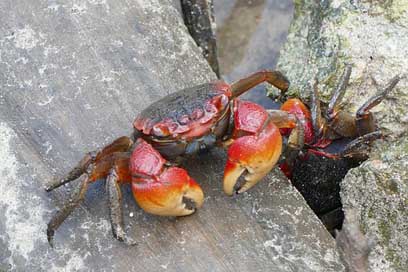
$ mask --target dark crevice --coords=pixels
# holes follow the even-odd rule
[[[360,162],[350,159],[338,159],[336,160],[312,154],[308,154],[307,159],[299,158],[296,160],[292,174],[291,182],[303,196],[310,207],[320,219],[330,233],[334,236],[335,229],[340,230],[343,223],[344,217],[340,195],[340,183],[350,169],[358,166]]]

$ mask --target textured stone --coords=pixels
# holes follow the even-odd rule
[[[231,198],[224,195],[221,189],[222,171],[226,156],[220,151],[214,150],[185,165],[193,177],[200,182],[206,194],[205,204],[197,214],[183,218],[163,218],[145,214],[135,203],[127,186],[123,186],[126,232],[139,243],[136,247],[129,247],[112,238],[102,182],[92,184],[84,202],[64,223],[58,230],[55,237],[55,250],[48,245],[45,232],[48,220],[68,197],[73,183],[47,194],[43,188],[50,179],[67,171],[88,151],[101,147],[120,135],[130,135],[133,118],[148,104],[173,91],[214,79],[214,75],[185,29],[181,18],[174,7],[162,1],[113,1],[105,0],[36,2],[38,1],[10,1],[0,2],[0,207],[0,270],[25,271],[247,271],[342,271],[333,240],[307,206],[301,196],[278,171],[271,174],[250,192]]]
[[[327,1],[297,0],[295,4],[295,13],[287,43],[281,53],[278,67],[286,73],[292,83],[290,93],[307,99],[310,94],[310,85],[315,76],[319,81],[319,88],[323,100],[327,101],[346,63],[352,64],[351,81],[344,100],[346,110],[353,112],[370,97],[377,92],[376,81],[381,87],[396,75],[406,76],[408,66],[408,1],[345,1],[341,0]],[[408,246],[407,205],[408,194],[407,189],[407,166],[408,96],[408,79],[405,77],[382,103],[373,109],[380,128],[387,136],[385,141],[378,142],[369,160],[347,174],[342,185],[342,201],[346,210],[355,209],[364,231],[368,237],[378,242],[369,257],[369,271],[406,271]]]
[[[360,223],[364,232],[368,238],[374,240],[375,245],[370,255],[369,262],[369,271],[406,271],[408,260],[408,212],[407,208],[408,204],[408,138],[404,137],[397,141],[390,143],[379,143],[373,151],[370,160],[365,162],[359,167],[351,170],[346,176],[341,185],[342,189],[341,193],[344,210],[355,209],[358,211]]]
[[[345,62],[352,64],[353,70],[351,76],[350,84],[344,99],[347,103],[346,110],[353,112],[369,98],[376,93],[377,89],[372,78],[381,86],[385,84],[393,77],[398,74],[405,75],[408,70],[408,48],[408,6],[406,1],[323,1],[297,0],[295,4],[295,17],[288,36],[288,41],[282,51],[278,65],[279,69],[283,70],[291,81],[291,87],[289,93],[308,98],[310,94],[310,83],[316,76],[320,83],[319,88],[323,100],[327,101],[331,94],[338,79],[343,71]],[[408,79],[404,78],[386,100],[372,110],[376,115],[382,130],[395,136],[404,133],[408,127],[408,118],[406,112],[408,105]]]

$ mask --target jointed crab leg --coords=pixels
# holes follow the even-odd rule
[[[108,195],[109,207],[109,212],[112,230],[113,236],[120,241],[124,241],[128,244],[133,245],[136,243],[129,238],[128,238],[124,230],[124,226],[122,206],[122,195],[119,183],[119,179],[118,175],[115,170],[116,169],[111,169],[108,176],[106,180],[106,191]]]
[[[339,157],[347,157],[364,156],[364,157],[368,155],[367,153],[369,149],[367,146],[370,146],[371,143],[376,140],[381,138],[383,136],[382,135],[381,131],[375,131],[370,133],[369,133],[359,137],[355,139],[346,145],[346,146],[339,154],[335,154]]]
[[[263,70],[265,71],[260,71],[253,74],[232,84],[231,86],[232,94],[233,98],[237,97],[255,86],[265,81],[278,88],[282,91],[282,95],[287,90],[289,86],[289,82],[285,76],[281,72],[277,71],[273,71]]]
[[[82,176],[82,180],[66,204],[64,204],[63,208],[57,212],[48,224],[47,229],[47,239],[51,246],[53,246],[53,240],[54,232],[81,202],[84,198],[89,184],[89,177],[88,172]]]
[[[129,150],[133,143],[133,141],[128,137],[124,136],[117,139],[107,146],[100,151],[96,152],[95,151],[87,153],[84,157],[70,172],[60,179],[56,179],[46,187],[46,191],[50,191],[63,185],[80,177],[92,163],[95,163],[110,154],[117,152],[124,152]]]
[[[357,128],[360,135],[363,135],[367,133],[371,132],[375,130],[375,124],[372,113],[368,111],[379,104],[397,84],[401,78],[397,75],[389,81],[385,88],[377,94],[368,99],[356,112],[356,118]]]
[[[95,152],[88,152],[84,157],[71,171],[61,178],[57,179],[54,179],[51,184],[50,182],[46,187],[46,191],[51,191],[71,181],[75,180],[81,176],[95,159]]]
[[[313,138],[314,143],[324,133],[324,126],[325,124],[321,114],[321,109],[319,96],[318,91],[318,81],[316,77],[315,79],[312,90],[311,101],[311,118],[312,122],[314,139]]]
[[[336,112],[338,109],[339,105],[341,102],[344,95],[349,82],[350,77],[352,68],[350,64],[346,65],[345,69],[340,79],[336,89],[331,97],[327,111],[327,115],[328,121],[330,121],[336,116]]]
[[[62,209],[56,213],[48,224],[47,235],[48,240],[51,245],[55,231],[72,212],[83,200],[89,183],[108,176],[107,184],[107,188],[109,196],[112,228],[114,234],[117,239],[133,244],[133,242],[127,239],[124,234],[121,204],[121,194],[117,183],[119,180],[123,182],[130,182],[129,165],[130,152],[121,152],[119,151],[129,150],[132,144],[132,140],[127,137],[120,137],[111,144],[102,149],[101,151],[88,153],[70,173],[47,188],[48,192],[49,191],[77,178],[82,175],[82,179],[67,203],[65,203]]]

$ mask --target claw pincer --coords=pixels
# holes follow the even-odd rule
[[[196,208],[202,207],[204,196],[203,192],[200,187],[188,174],[186,170],[178,167],[168,167],[165,163],[167,162],[152,146],[142,139],[138,139],[136,146],[131,155],[130,171],[132,176],[132,192],[138,204],[147,212],[158,215],[167,216],[180,216],[192,214]],[[190,207],[186,206],[188,200],[193,202],[194,207]]]
[[[224,172],[224,192],[229,195],[232,195],[235,187],[240,176],[246,171],[244,178],[246,182],[239,188],[237,188],[237,193],[245,192],[253,186],[259,181],[271,170],[278,160],[282,149],[282,139],[279,130],[275,124],[269,120],[267,111],[260,106],[252,102],[235,100],[234,105],[234,128],[232,136],[233,142],[228,150],[228,158]]]

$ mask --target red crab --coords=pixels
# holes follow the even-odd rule
[[[347,69],[341,85],[336,91],[326,111],[328,116],[324,119],[320,117],[320,108],[316,89],[313,96],[311,111],[298,99],[289,99],[282,106],[281,110],[266,110],[255,103],[239,100],[238,96],[255,86],[265,81],[280,89],[284,94],[290,83],[279,71],[259,71],[231,85],[221,81],[201,85],[171,94],[149,106],[138,115],[133,124],[135,132],[131,137],[120,137],[107,146],[98,151],[88,153],[70,173],[48,185],[47,192],[82,176],[82,180],[67,204],[55,214],[48,224],[47,236],[51,245],[55,231],[82,200],[90,182],[105,178],[109,201],[111,223],[113,235],[119,240],[132,244],[132,240],[126,237],[123,225],[120,184],[131,183],[133,195],[140,207],[148,213],[165,216],[182,216],[191,214],[203,204],[204,194],[197,182],[188,175],[187,171],[175,165],[179,158],[193,155],[202,149],[218,146],[228,148],[228,157],[224,174],[223,187],[226,195],[245,192],[261,180],[277,164],[282,152],[282,135],[288,136],[288,142],[285,152],[286,166],[290,167],[291,162],[305,143],[312,148],[318,148],[328,144],[332,139],[340,137],[360,137],[353,141],[342,154],[335,154],[330,156],[350,155],[358,144],[378,137],[371,114],[367,111],[380,102],[398,81],[398,77],[394,79],[380,96],[371,99],[357,112],[357,119],[338,110],[338,105],[344,92],[351,69]],[[244,174],[245,183],[236,189],[239,177]]]

